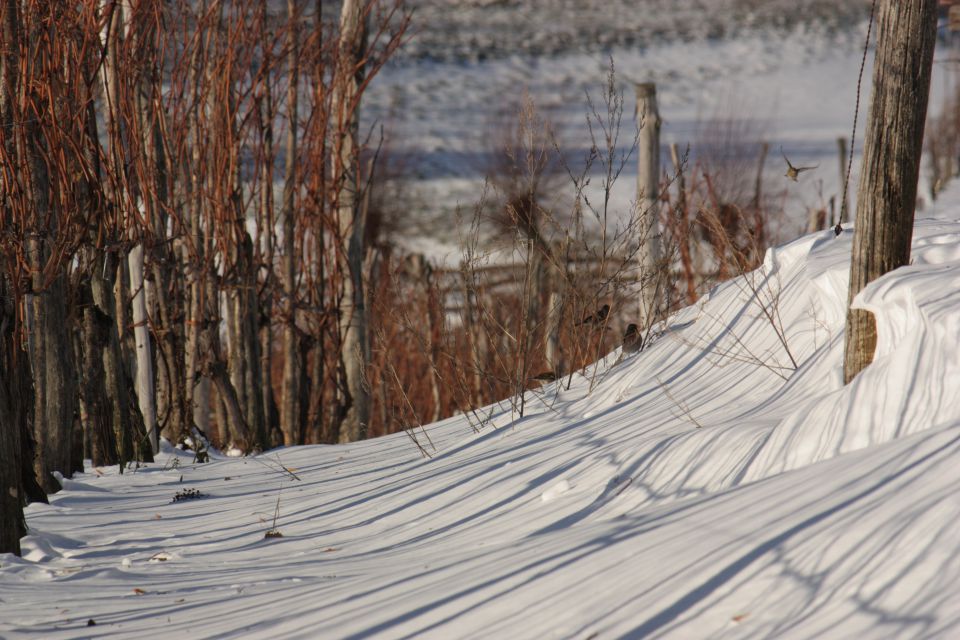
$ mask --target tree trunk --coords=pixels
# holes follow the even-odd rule
[[[164,139],[166,113],[162,98],[162,77],[156,65],[141,79],[136,99],[142,147],[145,153],[147,186],[141,189],[141,197],[147,207],[149,232],[154,239],[148,246],[148,261],[152,278],[149,289],[156,347],[157,412],[164,418],[163,431],[168,440],[174,440],[187,430],[190,419],[185,394],[186,378],[184,370],[183,325],[177,320],[183,317],[182,277],[177,272],[176,258],[171,246],[167,228],[171,209],[168,168]],[[155,60],[160,46],[155,21],[140,19],[133,32],[139,49]],[[153,452],[158,452],[158,426],[148,434]],[[159,2],[157,8],[163,20],[164,5]]]
[[[338,177],[338,212],[340,239],[346,262],[342,263],[343,293],[340,309],[341,355],[346,379],[347,409],[340,431],[340,442],[356,441],[366,437],[369,421],[370,396],[364,376],[365,367],[369,359],[367,352],[367,313],[364,302],[363,266],[365,226],[360,213],[360,189],[358,129],[358,89],[364,75],[363,64],[366,46],[366,25],[362,0],[345,0],[341,7],[338,65],[334,82],[334,97],[331,109],[337,140],[335,154],[340,173]]]
[[[136,387],[139,406],[151,444],[156,440],[157,416],[152,357],[145,290],[143,245],[138,244],[133,247],[128,255],[133,328],[136,359]]]
[[[231,442],[244,449],[252,448],[252,443],[247,440],[251,431],[244,415],[243,405],[227,371],[222,353],[220,334],[221,319],[218,313],[221,298],[215,282],[211,279],[206,284],[204,317],[201,323],[198,342],[198,363],[202,374],[210,379],[223,406],[217,408],[226,410],[224,414],[216,413],[220,439],[224,442]]]
[[[297,98],[299,71],[299,53],[298,30],[295,25],[298,17],[295,0],[288,0],[288,16],[291,22],[289,61],[289,87],[287,97],[288,124],[285,153],[285,178],[281,218],[283,251],[280,257],[283,292],[281,308],[283,370],[280,409],[280,419],[285,445],[297,444],[297,437],[300,432],[301,398],[302,381],[296,322],[296,308],[297,292],[295,266],[295,200],[297,180],[296,168],[298,116]]]
[[[55,470],[66,476],[71,475],[75,467],[72,457],[73,429],[76,400],[75,370],[70,338],[68,334],[64,283],[61,275],[45,290],[30,296],[33,324],[29,329],[33,337],[33,351],[31,355],[35,395],[34,419],[34,431],[37,444],[36,473],[44,490],[49,494],[60,490],[60,484],[52,475]],[[32,256],[43,255],[39,240],[33,240]]]
[[[31,411],[33,404],[31,377],[28,366],[29,354],[24,352],[17,323],[17,310],[24,300],[17,297],[7,273],[0,270],[0,553],[20,554],[19,539],[27,532],[22,506],[29,501],[46,501],[46,495],[37,481],[34,469],[34,443],[31,425]],[[18,42],[22,36],[16,0],[4,0],[0,30],[0,39],[7,44],[0,59],[0,126],[6,134],[12,133],[14,121],[14,101],[18,93]],[[17,151],[13,135],[3,135],[5,158],[15,159]],[[0,198],[0,215],[6,223],[12,216],[5,199]],[[8,172],[0,172],[0,194],[9,193]]]
[[[261,178],[259,216],[257,223],[259,260],[260,265],[265,268],[265,276],[259,292],[260,318],[258,329],[260,344],[261,403],[264,415],[264,428],[266,433],[265,448],[274,444],[275,434],[279,433],[278,410],[274,396],[272,371],[273,331],[272,324],[275,276],[274,271],[274,155],[273,124],[275,113],[271,82],[265,82],[258,112],[263,148],[261,166]],[[267,1],[261,0],[262,22],[261,42],[264,53],[263,67],[269,75],[273,63],[270,36],[266,31]]]
[[[20,556],[20,538],[26,534],[26,523],[22,506],[27,502],[21,470],[25,467],[23,459],[27,443],[21,442],[22,435],[28,428],[30,393],[25,387],[29,378],[24,366],[26,355],[18,346],[14,298],[5,275],[0,273],[0,553],[12,553]]]
[[[233,218],[220,224],[232,224],[228,263],[233,274],[230,286],[225,287],[226,299],[226,317],[229,340],[228,362],[231,382],[244,418],[242,423],[233,423],[239,437],[234,443],[245,452],[266,446],[260,367],[261,363],[258,324],[257,264],[254,259],[253,242],[247,229],[243,193],[244,176],[241,162],[236,162],[228,185],[229,209]],[[241,158],[244,153],[236,81],[231,78],[225,88],[229,115],[223,125],[227,130],[233,158]]]
[[[112,241],[116,241],[116,231],[103,223],[88,237],[90,260],[87,264],[89,273],[91,301],[95,308],[94,314],[100,320],[104,338],[102,361],[106,398],[109,405],[110,428],[115,454],[121,460],[130,460],[134,454],[132,443],[134,438],[133,423],[129,405],[128,379],[125,372],[116,317],[117,307],[112,287],[118,273],[115,253],[92,247],[97,245],[95,231],[106,234]],[[86,138],[83,153],[86,164],[93,169],[92,178],[85,181],[84,197],[94,219],[105,221],[109,218],[106,204],[98,189],[105,183],[100,156],[101,145],[95,103],[93,99],[93,87],[89,87],[85,132]],[[88,62],[88,67],[92,67],[94,63]]]
[[[231,380],[245,418],[244,422],[251,431],[242,435],[242,448],[249,451],[251,447],[266,448],[267,443],[261,394],[259,338],[257,328],[257,300],[252,241],[246,231],[242,229],[237,250],[236,271],[241,281],[228,294],[228,322],[230,341],[230,368]]]
[[[917,189],[937,23],[937,0],[900,1],[882,0],[879,14],[871,107],[865,135],[864,157],[858,194],[848,302],[852,303],[855,296],[870,282],[887,272],[909,263]],[[844,372],[845,382],[849,382],[873,360],[877,337],[876,320],[872,313],[861,309],[849,309],[847,318]]]
[[[93,296],[89,285],[82,285],[83,297],[82,360],[80,396],[83,408],[83,416],[88,436],[91,460],[94,466],[102,466],[119,464],[121,472],[125,463],[129,459],[130,450],[121,452],[113,426],[114,403],[109,400],[108,396],[104,364],[101,355],[105,356],[108,351],[110,321],[93,302]]]
[[[309,427],[306,431],[308,435],[308,443],[321,443],[323,435],[323,415],[325,380],[326,371],[324,358],[325,354],[322,334],[320,339],[314,340],[310,354],[310,385],[308,414],[309,418]]]
[[[157,374],[157,415],[164,417],[163,434],[169,441],[174,441],[188,431],[189,417],[185,391],[186,382],[182,327],[175,318],[182,317],[183,300],[180,291],[180,277],[172,267],[173,255],[166,247],[164,234],[158,237],[164,247],[151,249],[152,285],[149,289],[151,295],[153,312],[152,316],[156,334]],[[158,451],[158,424],[156,429],[148,434],[153,451]]]
[[[174,441],[188,430],[189,418],[184,389],[186,382],[184,367],[183,334],[175,318],[181,317],[182,303],[178,276],[171,267],[172,255],[166,248],[160,249],[151,250],[152,260],[153,285],[150,289],[154,312],[153,319],[158,337],[156,341],[158,398],[157,414],[164,417],[163,434],[169,441]],[[158,451],[158,425],[154,431],[148,432],[152,450]]]
[[[637,109],[636,116],[639,133],[638,144],[638,160],[639,164],[637,194],[639,241],[638,255],[641,279],[639,325],[646,328],[657,319],[661,311],[663,285],[660,272],[661,255],[659,221],[660,134],[661,122],[657,105],[655,84],[651,83],[636,84]]]
[[[244,419],[242,408],[235,389],[232,384],[220,353],[218,331],[218,323],[214,321],[206,321],[200,335],[200,342],[199,346],[203,374],[211,380],[227,414],[219,420],[220,438],[224,441],[231,441],[236,445],[243,448],[248,448],[250,444],[243,441],[249,431]]]
[[[202,105],[200,100],[195,100],[191,112],[191,137],[192,145],[188,173],[183,179],[188,191],[189,204],[183,213],[189,216],[189,232],[191,242],[181,244],[181,261],[184,266],[184,285],[187,293],[184,345],[185,380],[184,401],[193,419],[187,430],[192,433],[189,427],[196,426],[206,434],[209,426],[209,380],[200,376],[201,368],[199,346],[200,331],[204,320],[204,299],[206,291],[204,266],[206,241],[201,224],[205,201],[202,191],[203,186],[200,169],[202,162],[205,136],[201,124]],[[194,95],[201,95],[200,85],[203,75],[200,62],[201,48],[195,50],[190,73]]]
[[[27,328],[32,337],[31,361],[35,394],[34,429],[37,445],[36,472],[41,485],[48,494],[62,488],[52,473],[57,471],[68,477],[76,469],[72,454],[74,416],[77,400],[74,363],[68,324],[65,277],[57,274],[50,279],[45,275],[50,254],[49,243],[57,234],[57,211],[51,211],[49,175],[42,154],[43,142],[36,124],[28,124],[28,155],[31,168],[30,183],[34,220],[34,232],[27,242],[32,291],[30,298],[32,325]]]
[[[209,378],[198,376],[200,378],[195,384],[193,399],[193,420],[196,427],[204,434],[208,434],[210,427],[210,406],[211,398]],[[197,372],[199,375],[199,368]]]
[[[102,357],[102,364],[106,380],[106,390],[112,413],[112,428],[119,447],[120,456],[126,461],[135,456],[138,460],[149,461],[153,457],[145,458],[138,454],[134,443],[141,434],[146,435],[145,428],[138,431],[135,425],[143,422],[141,417],[138,421],[133,414],[138,411],[136,405],[130,406],[129,398],[132,394],[132,384],[124,366],[119,334],[114,316],[116,305],[110,280],[112,274],[118,273],[113,255],[97,251],[91,281],[91,286],[94,304],[100,314],[109,321],[109,326],[105,328],[106,340]],[[103,266],[102,272],[97,268],[98,264]]]

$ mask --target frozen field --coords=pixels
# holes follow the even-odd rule
[[[589,147],[587,94],[602,108],[601,92],[612,60],[625,103],[620,151],[628,152],[634,129],[634,82],[656,81],[663,126],[664,168],[670,168],[666,144],[691,145],[691,163],[712,143],[708,131],[718,120],[734,123],[728,128],[740,132],[741,152],[754,152],[764,140],[771,146],[766,165],[767,190],[782,193],[787,206],[783,240],[797,236],[805,223],[808,208],[821,207],[841,191],[837,138],[850,135],[855,110],[857,79],[867,28],[868,2],[773,1],[752,3],[744,0],[622,2],[437,2],[415,2],[416,29],[404,52],[373,82],[364,118],[366,124],[384,123],[389,160],[402,167],[411,201],[401,225],[409,245],[438,257],[457,255],[454,210],[469,212],[478,200],[494,154],[517,119],[517,112],[526,94],[553,129],[567,159],[576,168]],[[628,212],[635,195],[635,166],[632,160],[613,189],[616,209]],[[797,184],[782,179],[785,167],[779,148],[796,164],[821,165]],[[860,150],[869,94],[871,51],[867,61],[856,150]],[[555,207],[569,207],[572,185],[561,180],[555,190]],[[855,196],[859,171],[855,161],[850,185],[851,197]],[[935,94],[945,85],[938,65]]]

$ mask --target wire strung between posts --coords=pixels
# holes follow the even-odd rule
[[[865,67],[865,63],[868,52],[875,12],[876,4],[877,0],[873,0],[871,6],[871,10],[865,44],[860,68],[858,77],[855,110],[850,145],[850,151],[848,159],[848,163],[843,188],[843,196],[841,202],[842,210],[836,229],[837,236],[842,229],[841,224],[845,218],[847,206],[848,185],[851,172],[854,153],[856,128],[860,102],[862,78]]]

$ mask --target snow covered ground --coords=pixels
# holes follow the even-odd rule
[[[717,120],[732,121],[750,157],[750,177],[761,141],[771,145],[766,165],[769,190],[784,191],[788,218],[783,238],[793,238],[804,227],[808,207],[821,207],[841,191],[837,137],[850,137],[862,51],[867,31],[868,2],[718,0],[708,3],[692,0],[649,0],[645,2],[564,2],[556,0],[457,3],[457,11],[441,0],[414,1],[417,20],[409,46],[373,82],[365,101],[364,125],[376,134],[378,122],[385,126],[387,156],[411,181],[406,190],[412,201],[399,227],[409,230],[407,244],[438,258],[457,258],[454,212],[458,206],[469,212],[478,200],[494,154],[499,151],[526,94],[552,127],[568,161],[577,169],[589,147],[587,94],[603,110],[601,94],[611,62],[626,103],[619,150],[627,153],[634,130],[634,82],[656,81],[661,116],[664,170],[672,170],[666,145],[692,146],[691,165],[711,142],[707,132]],[[635,157],[614,187],[614,208],[627,216],[636,193]],[[802,182],[783,188],[781,146],[795,164],[821,165]],[[562,211],[574,194],[572,185],[560,179],[552,204]],[[869,91],[871,53],[868,59],[861,124]],[[850,187],[855,193],[859,170],[855,163]]]
[[[569,390],[552,385],[530,395],[523,418],[506,402],[490,409],[482,426],[459,416],[415,434],[433,456],[424,460],[405,434],[345,446],[284,448],[256,458],[217,458],[195,465],[190,454],[168,448],[156,463],[119,477],[114,469],[92,469],[70,481],[47,505],[30,505],[23,558],[0,556],[0,636],[7,638],[165,637],[324,638],[444,638],[783,637],[954,638],[960,636],[960,465],[960,188],[916,221],[912,263],[872,283],[856,302],[877,314],[880,339],[875,362],[848,387],[841,384],[844,303],[852,232],[814,234],[769,251],[761,270],[719,286],[696,305],[671,316],[651,347],[616,364],[616,351],[575,377]],[[204,497],[173,500],[194,489]],[[264,538],[274,525],[283,537]]]
[[[575,377],[569,390],[550,385],[530,395],[521,418],[506,401],[476,416],[451,418],[414,434],[433,456],[425,460],[406,434],[343,446],[287,448],[252,458],[215,457],[209,464],[194,464],[192,454],[167,447],[156,463],[121,476],[115,468],[87,469],[44,505],[30,505],[22,558],[0,555],[0,637],[475,638],[957,638],[960,633],[960,301],[960,185],[917,215],[912,264],[875,281],[857,301],[877,314],[880,337],[876,361],[849,386],[842,386],[843,327],[852,229],[806,236],[770,251],[759,271],[719,286],[698,303],[670,318],[652,346],[617,363],[617,351]],[[836,189],[835,137],[849,130],[861,32],[788,24],[785,31],[745,33],[726,41],[665,39],[633,53],[624,44],[613,55],[625,78],[659,80],[666,140],[683,144],[716,95],[768,124],[768,139],[801,163],[822,163],[796,198],[809,199],[818,179]],[[522,84],[560,121],[582,121],[582,86],[599,87],[607,57],[585,46],[574,53],[533,58],[497,54],[481,62],[414,57],[386,70],[375,87],[373,109],[386,114],[393,96],[407,105],[397,122],[398,146],[422,154],[422,187],[448,203],[473,203],[478,177],[466,157],[482,140],[492,98]],[[627,175],[621,201],[629,201],[633,178]]]
[[[765,166],[766,193],[776,195],[785,212],[779,239],[790,240],[804,231],[810,208],[825,208],[834,196],[838,213],[843,190],[837,139],[850,138],[855,112],[858,78],[867,31],[870,2],[858,0],[648,0],[644,2],[579,0],[415,0],[415,33],[403,52],[380,73],[365,96],[364,129],[377,138],[380,123],[384,126],[386,162],[406,179],[397,236],[390,238],[435,260],[456,264],[460,257],[457,211],[469,218],[491,172],[491,157],[500,152],[526,94],[551,126],[567,160],[577,171],[590,145],[587,94],[602,112],[602,92],[612,60],[618,88],[625,100],[619,151],[627,154],[634,131],[634,82],[656,82],[661,118],[662,168],[670,174],[669,143],[691,148],[691,166],[717,146],[717,123],[740,140],[736,152],[746,156],[751,185],[760,142],[770,144]],[[857,136],[848,197],[855,206],[864,128],[869,99],[873,52],[871,46],[864,71]],[[635,155],[613,187],[612,209],[626,220],[636,197]],[[942,96],[955,90],[956,65],[936,64],[930,111],[940,110]],[[561,176],[548,202],[560,216],[571,209],[573,186]],[[782,179],[786,168],[780,149],[797,165],[820,165],[796,184]],[[943,44],[936,54],[941,61],[958,55]],[[927,177],[922,175],[920,194],[928,196]]]

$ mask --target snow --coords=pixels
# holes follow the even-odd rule
[[[716,287],[702,302],[671,317],[650,347],[617,363],[617,351],[575,377],[569,390],[553,384],[531,395],[521,418],[507,401],[489,409],[489,421],[476,433],[464,416],[426,427],[437,451],[425,460],[405,434],[343,446],[294,447],[244,459],[217,455],[211,463],[193,465],[192,454],[167,447],[156,463],[121,476],[114,469],[88,469],[45,504],[30,505],[23,557],[0,558],[0,635],[6,638],[152,637],[180,633],[193,637],[478,637],[482,638],[653,637],[956,637],[960,632],[960,501],[956,491],[960,450],[960,188],[939,200],[935,216],[916,220],[912,263],[873,282],[855,301],[877,316],[880,339],[875,363],[844,388],[841,376],[845,284],[853,232],[813,234],[769,251],[760,270]],[[759,306],[774,300],[780,322],[772,323]],[[185,490],[197,490],[203,497],[174,501]],[[277,538],[263,537],[273,526],[278,496]],[[793,371],[780,331],[798,366]]]
[[[620,360],[617,350],[573,377],[569,389],[557,382],[528,393],[523,417],[508,400],[474,414],[444,420],[414,434],[433,456],[425,460],[405,433],[348,445],[285,448],[246,458],[211,452],[212,462],[195,465],[192,454],[165,445],[156,463],[119,475],[117,468],[89,468],[65,483],[49,504],[30,504],[22,558],[0,555],[0,638],[191,637],[246,638],[811,638],[960,638],[960,465],[960,187],[956,183],[916,219],[911,263],[868,285],[854,303],[876,314],[879,338],[875,362],[846,387],[842,383],[842,359],[852,227],[809,235],[769,250],[760,270],[723,284],[667,320],[648,349]],[[851,97],[838,95],[859,65],[854,45],[830,54],[826,35],[808,40],[812,58],[783,57],[792,70],[813,69],[807,81],[786,84],[778,103],[789,116],[777,125],[792,157],[805,164],[833,153],[835,128],[849,123]],[[661,44],[647,55],[677,62],[679,79],[702,63],[706,82],[715,63],[734,76],[736,59],[753,60],[753,47],[779,42],[769,36],[746,36],[730,43]],[[480,102],[488,89],[471,93],[471,76],[497,81],[516,60],[499,56],[481,69],[460,66],[459,94]],[[541,60],[544,77],[558,82],[575,64],[596,65],[599,58],[589,51]],[[419,132],[435,124],[439,148],[461,143],[428,108],[411,127],[410,142],[429,143]],[[662,101],[674,113],[694,114],[696,104],[665,88]],[[452,170],[453,178],[431,173],[433,186],[454,198],[444,179],[468,192],[471,180]],[[420,61],[398,71],[401,84],[438,62]],[[767,72],[755,68],[741,81],[783,73],[779,62]],[[785,52],[800,51],[804,38],[781,36]]]
[[[587,97],[604,113],[602,93],[612,61],[616,88],[625,99],[618,151],[628,153],[635,130],[635,82],[655,81],[662,124],[662,168],[672,173],[668,144],[691,148],[690,166],[726,142],[725,132],[741,136],[738,161],[749,166],[751,186],[761,142],[770,144],[765,166],[768,193],[781,195],[786,205],[785,240],[805,228],[808,209],[826,207],[830,197],[842,193],[837,138],[850,138],[870,3],[844,2],[831,19],[821,16],[823,4],[815,1],[748,3],[724,0],[725,5],[750,4],[766,15],[757,28],[730,9],[704,10],[703,3],[670,1],[662,10],[627,11],[620,2],[598,3],[590,18],[610,33],[632,33],[632,42],[618,36],[606,47],[588,39],[589,30],[574,32],[575,44],[553,53],[549,27],[542,41],[524,36],[546,22],[525,22],[526,16],[559,11],[569,19],[557,21],[556,29],[584,28],[572,7],[560,8],[551,0],[507,4],[497,12],[512,12],[520,33],[502,32],[504,17],[482,21],[487,5],[451,11],[432,0],[422,0],[424,20],[456,21],[453,30],[425,28],[412,37],[411,52],[394,60],[374,79],[365,97],[364,130],[377,131],[377,123],[384,124],[386,154],[413,183],[406,189],[416,215],[432,222],[433,247],[421,246],[418,226],[404,245],[456,264],[457,225],[451,225],[458,207],[468,220],[496,155],[517,119],[524,96],[528,96],[556,135],[556,142],[575,172],[580,170],[591,143],[586,121],[590,109]],[[636,196],[636,155],[612,188],[612,209],[627,217]],[[557,212],[569,211],[575,188],[562,173],[552,183],[549,205]],[[470,40],[461,22],[495,34],[489,56],[479,61],[459,52],[483,47]],[[820,165],[804,182],[784,186],[782,149],[796,166]],[[867,56],[856,151],[861,149],[873,54]],[[860,164],[855,160],[850,181],[850,201],[855,202]],[[775,29],[768,26],[778,12],[784,23]],[[933,105],[944,85],[937,77]],[[728,37],[707,37],[712,32],[729,33]]]

